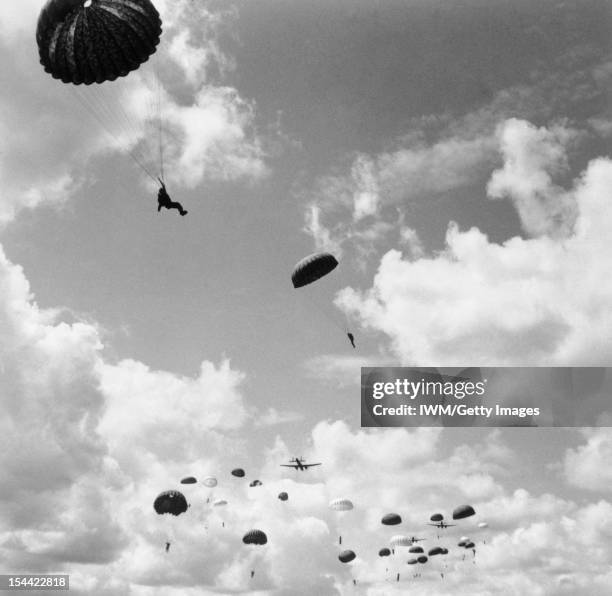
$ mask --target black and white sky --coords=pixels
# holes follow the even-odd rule
[[[361,366],[609,366],[612,361],[612,209],[612,46],[612,6],[608,0],[154,0],[165,27],[159,49],[147,64],[121,81],[83,90],[53,80],[39,64],[34,30],[43,0],[0,3],[0,573],[70,573],[72,593],[104,595],[336,594],[509,595],[608,594],[612,579],[612,432],[608,429],[360,429]],[[478,518],[448,532],[448,544],[467,534],[479,541],[477,565],[450,554],[444,581],[434,564],[414,580],[404,562],[378,559],[391,534],[380,527],[381,515],[396,510],[405,520],[398,532],[437,539],[423,524],[438,509],[447,515],[463,502],[474,504]],[[189,513],[170,520],[153,512],[152,499],[187,475],[218,477],[214,497],[229,501],[221,513],[206,506],[203,485],[181,487],[193,505]],[[303,293],[292,288],[290,276],[296,261],[317,250],[332,251],[341,262],[337,270]],[[190,211],[157,213],[156,186],[146,173],[160,168],[156,117],[163,122],[164,173],[169,193]],[[278,464],[296,455],[324,463],[306,474],[284,473]],[[241,536],[253,526],[266,530],[270,543],[258,551],[242,545]],[[359,558],[344,566],[337,561],[339,529]],[[330,499],[350,497],[356,508],[342,517],[327,509]],[[264,484],[251,489],[228,474],[237,466]],[[389,565],[406,577],[405,582],[385,582]],[[358,347],[353,351],[344,333],[351,329]],[[275,497],[283,489],[291,496],[286,504]]]

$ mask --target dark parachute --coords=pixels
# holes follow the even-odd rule
[[[475,515],[475,511],[472,506],[468,505],[463,505],[456,508],[453,512],[453,520],[463,519]]]
[[[180,482],[182,484],[196,484],[197,482],[196,478],[194,477],[185,477],[187,478],[183,478]]]
[[[278,494],[278,499],[282,501],[287,501],[288,499],[288,493],[286,492],[282,492]]]
[[[159,42],[162,29],[160,15],[150,0],[48,0],[39,15],[36,35],[39,51],[40,61],[46,72],[65,83],[82,84],[100,83],[117,79],[136,69],[154,53]]]
[[[294,288],[299,288],[314,282],[332,271],[338,266],[338,262],[334,256],[329,253],[314,253],[299,261],[294,268],[292,275],[292,280]]]
[[[402,523],[402,519],[401,518],[398,514],[394,513],[389,513],[382,517],[381,523],[384,525],[398,525]]]
[[[424,553],[424,549],[422,547],[414,545],[416,546],[410,546],[409,551],[411,553]]]
[[[344,563],[348,563],[356,558],[356,554],[351,550],[345,550],[340,553],[338,557],[339,560]]]
[[[465,540],[461,540],[461,541],[457,543],[457,546],[461,547],[465,547],[465,545],[469,542]]]
[[[466,549],[476,548],[475,547],[475,543],[470,541],[464,545]]]
[[[244,470],[240,468],[237,468],[232,470],[231,474],[236,477],[241,478],[245,476],[245,472]]]
[[[155,510],[158,514],[162,514],[169,513],[176,516],[187,511],[188,505],[184,495],[178,491],[170,490],[161,493],[155,500],[153,505]]]
[[[444,549],[441,547],[438,546],[433,548],[428,551],[428,555],[429,557],[441,554],[444,554]]]
[[[417,559],[415,558],[411,558],[413,559],[409,559],[407,562],[408,565],[413,565],[418,563]]]
[[[430,518],[431,521],[435,522],[439,522],[443,520],[443,515],[439,513],[434,513]]]
[[[255,487],[263,485],[261,484],[263,483],[259,480],[253,480],[249,485],[251,487]]]
[[[264,545],[267,543],[267,537],[265,533],[260,530],[255,529],[247,532],[243,537],[243,543],[247,544]]]
[[[382,548],[378,553],[380,557],[385,557],[390,556],[391,552],[390,549],[386,548]]]
[[[424,564],[425,563],[428,561],[428,557],[423,555],[417,558],[418,563]]]

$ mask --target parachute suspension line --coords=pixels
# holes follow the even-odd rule
[[[163,183],[165,182],[164,175],[163,142],[162,133],[162,120],[161,97],[161,82],[159,76],[159,70],[156,64],[157,92],[158,125],[159,154],[160,160],[160,177]]]
[[[126,152],[143,171],[146,175],[150,177],[153,181],[157,182],[155,177],[146,167],[136,154],[106,125],[102,116],[96,111],[95,104],[89,102],[80,94],[78,90],[71,86],[71,90],[81,104],[98,122],[102,127],[116,142],[121,149]],[[102,111],[99,105],[97,110]]]
[[[347,327],[342,325],[336,316],[332,315],[328,308],[335,308],[333,305],[325,304],[318,301],[313,296],[309,295],[308,290],[300,292],[299,289],[297,291],[301,297],[310,303],[311,307],[313,307],[315,311],[321,313],[332,324],[338,329],[344,333],[347,333]],[[345,319],[346,321],[346,314],[344,314]]]

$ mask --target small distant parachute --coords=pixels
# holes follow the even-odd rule
[[[424,553],[424,549],[420,546],[414,545],[409,548],[409,552],[412,553]]]
[[[431,514],[430,521],[437,522],[443,521],[444,517],[443,515],[439,513],[436,513],[432,515]]]
[[[263,485],[261,484],[263,483],[259,480],[253,480],[249,485],[251,487],[255,487]]]
[[[190,476],[190,477],[183,478],[180,482],[182,484],[195,484],[197,483],[197,479],[194,477]]]
[[[247,532],[243,537],[243,543],[246,544],[265,545],[267,542],[267,536],[263,531],[256,529]]]
[[[333,500],[329,504],[329,508],[336,511],[348,511],[354,508],[353,502],[348,499],[344,498],[338,498]]]
[[[278,499],[282,501],[287,501],[288,499],[288,493],[286,492],[282,492],[278,494]]]
[[[475,511],[473,507],[469,505],[462,505],[458,507],[453,511],[453,520],[463,519],[475,515]]]
[[[331,272],[338,266],[338,262],[336,258],[329,253],[322,252],[312,254],[299,261],[295,266],[291,277],[294,288],[299,288],[314,282]]]
[[[464,540],[460,540],[457,544],[457,546],[461,547],[465,547],[468,541]]]
[[[466,549],[470,549],[475,548],[475,543],[470,541],[471,542],[466,543],[465,546]]]
[[[429,557],[441,554],[444,554],[444,549],[441,547],[438,546],[433,548],[428,551],[428,555]]]
[[[176,516],[187,511],[188,507],[187,501],[181,492],[173,490],[169,490],[159,494],[155,500],[153,506],[155,510],[159,515],[169,513]]]
[[[209,488],[213,488],[217,486],[218,483],[216,478],[214,477],[206,477],[202,482],[205,486]]]
[[[225,506],[229,503],[226,500],[222,499],[216,499],[212,504],[214,507]]]
[[[488,523],[486,522],[480,522],[479,524],[478,522],[478,527],[481,528],[486,528],[488,527]]]
[[[88,2],[81,0],[48,0],[39,14],[36,35],[40,60],[46,72],[65,83],[84,84],[100,83],[117,79],[140,67],[156,50],[162,31],[160,15],[150,0],[92,0]]]
[[[381,521],[382,525],[398,525],[402,523],[402,519],[401,519],[400,515],[399,515],[395,513],[391,513],[384,515]]]
[[[442,548],[440,554],[445,555],[447,555],[449,551],[448,550],[447,548]]]
[[[356,554],[351,550],[344,550],[338,555],[338,559],[343,563],[347,563],[355,559],[356,558]]]
[[[461,536],[460,539],[460,541],[467,542],[469,541],[469,537],[465,536]]]
[[[395,547],[404,546],[409,547],[412,545],[412,541],[409,537],[402,535],[396,535],[390,538],[390,542],[391,546]]]
[[[236,477],[241,478],[245,476],[245,472],[244,470],[240,468],[237,468],[232,470],[231,474]]]
[[[380,557],[385,557],[390,556],[391,552],[390,549],[386,548],[381,548],[378,553]]]
[[[407,562],[408,565],[413,565],[418,563],[418,560],[415,558],[411,558],[413,559],[409,559]]]
[[[425,563],[428,561],[428,557],[423,555],[417,558],[418,563],[424,564]]]

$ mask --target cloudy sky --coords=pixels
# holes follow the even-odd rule
[[[612,9],[608,0],[228,0],[154,0],[165,24],[160,48],[149,63],[120,82],[83,90],[56,82],[40,67],[34,35],[42,0],[0,3],[0,460],[0,573],[70,573],[72,593],[101,595],[334,594],[511,595],[607,594],[612,580],[612,435],[609,429],[360,429],[360,366],[608,366],[612,360],[611,196],[612,80]],[[403,556],[379,560],[377,552],[397,532],[439,540],[424,524],[430,515],[470,502],[478,513],[439,539],[452,551],[414,577]],[[317,249],[336,253],[341,266],[315,287],[294,291],[289,278],[295,262]],[[218,488],[182,487],[193,507],[177,519],[154,514],[152,500],[187,475],[218,477]],[[163,121],[164,172],[170,194],[190,212],[157,211],[156,188],[145,172],[159,173],[158,117]],[[296,454],[324,463],[305,475],[277,465]],[[266,531],[270,542],[260,549],[243,546],[241,536],[252,527]],[[475,564],[453,546],[463,534],[478,543]],[[338,534],[359,557],[347,566],[338,562]],[[329,500],[350,497],[356,508],[342,516],[328,509]],[[392,510],[405,521],[391,532],[379,519]],[[220,511],[206,505],[206,498],[224,498],[229,505]],[[248,472],[244,482],[228,474],[238,465]],[[353,351],[345,335],[349,328],[357,340]],[[282,489],[290,494],[285,504],[275,498]],[[264,486],[247,488],[256,477]]]

